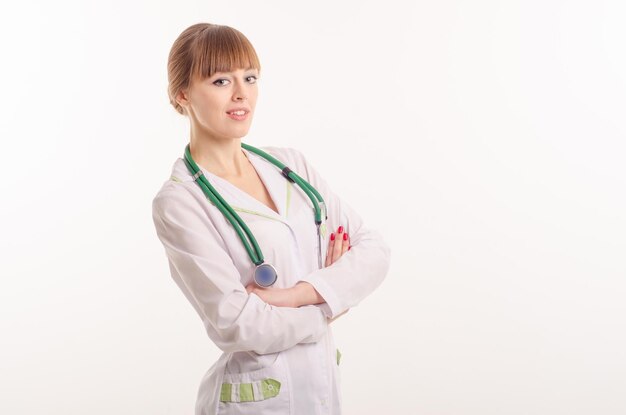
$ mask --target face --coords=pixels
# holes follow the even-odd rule
[[[259,74],[257,69],[238,69],[228,72],[219,72],[203,80],[194,80],[186,92],[182,91],[177,98],[179,104],[185,108],[195,131],[212,137],[216,139],[224,139],[241,138],[247,134],[251,124],[258,94],[257,81]],[[236,109],[243,109],[244,114],[232,113]]]

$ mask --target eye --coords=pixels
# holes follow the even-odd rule
[[[230,82],[226,79],[218,79],[212,83],[218,86],[224,86],[225,84],[219,82],[225,81],[226,82]]]
[[[217,86],[223,86],[228,85],[226,84],[230,82],[228,79],[221,78],[214,81],[213,84]],[[258,77],[254,75],[251,75],[246,77],[249,83],[253,84],[257,82],[258,78]]]

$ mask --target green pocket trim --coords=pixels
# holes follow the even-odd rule
[[[221,387],[220,400],[220,401],[224,402],[228,402],[231,400],[232,392],[232,384],[227,383],[223,383]]]
[[[339,350],[340,349],[336,349],[336,355],[337,365],[339,365],[340,364],[341,354]]]
[[[272,398],[278,395],[280,391],[281,383],[274,379],[268,378],[250,383],[237,383],[233,384],[229,383],[222,383],[220,394],[220,402],[246,402],[259,401]]]
[[[281,383],[273,379],[269,378],[270,379],[264,379],[261,383],[261,390],[263,398],[266,399],[274,397],[279,394]]]

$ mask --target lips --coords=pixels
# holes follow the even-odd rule
[[[241,116],[246,115],[249,111],[249,109],[244,107],[239,107],[241,108],[235,108],[227,111],[227,114],[231,115],[236,115]]]
[[[236,108],[231,110],[227,111],[227,115],[232,119],[235,120],[242,121],[246,119],[250,111],[246,108]]]

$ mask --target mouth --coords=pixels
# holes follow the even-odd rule
[[[248,117],[249,111],[244,109],[237,109],[239,110],[226,111],[227,115],[232,119],[237,120],[244,120]]]

